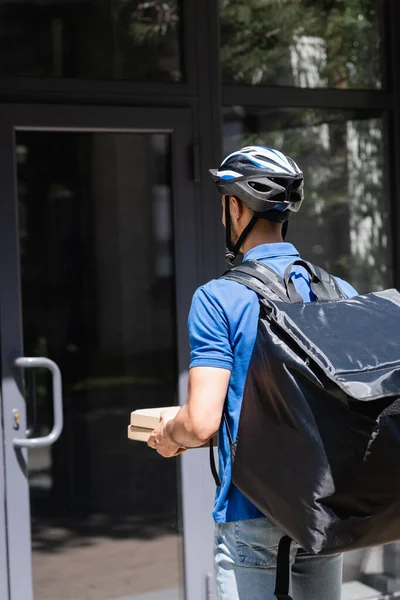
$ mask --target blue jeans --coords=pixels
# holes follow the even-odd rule
[[[215,534],[215,563],[217,594],[218,600],[274,600],[277,549],[280,540],[283,535],[282,531],[266,518],[258,518],[253,520],[239,521],[216,525]],[[294,600],[340,600],[342,580],[342,555],[322,556],[311,555],[292,543],[291,557],[292,571],[291,593]]]

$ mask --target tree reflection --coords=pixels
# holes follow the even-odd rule
[[[378,116],[349,112],[325,111],[310,109],[264,109],[249,111],[236,107],[226,112],[225,125],[225,152],[244,145],[261,144],[278,148],[295,159],[304,171],[306,187],[306,198],[302,209],[293,221],[289,237],[306,258],[319,264],[350,281],[360,292],[384,288],[391,284],[391,269],[389,263],[388,216],[387,212],[383,161],[384,145],[382,122]]]
[[[97,0],[93,2],[78,0],[61,2],[25,0],[21,3],[5,0],[0,6],[0,19],[3,25],[0,31],[0,76],[31,76],[45,78],[124,79],[138,81],[181,81],[183,77],[182,71],[180,38],[181,30],[179,0],[157,0]]]
[[[303,87],[381,88],[380,59],[381,34],[379,26],[381,21],[380,12],[381,2],[376,0],[249,0],[245,3],[240,0],[221,0],[221,59],[224,81],[228,83],[295,85]]]

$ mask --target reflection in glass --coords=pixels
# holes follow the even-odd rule
[[[326,111],[310,109],[246,109],[241,106],[225,109],[224,126],[224,154],[246,145],[257,144],[275,147],[295,159],[305,174],[305,199],[301,211],[292,218],[288,240],[294,243],[305,258],[326,268],[335,274],[348,280],[361,292],[385,288],[392,284],[391,252],[389,240],[389,223],[387,201],[387,179],[384,168],[384,132],[381,114],[346,111]]]
[[[24,342],[26,355],[48,356],[60,365],[64,387],[64,433],[53,447],[29,452],[29,466],[35,600],[115,600],[164,590],[167,598],[180,599],[182,590],[181,547],[177,461],[165,461],[145,445],[129,442],[126,435],[130,412],[136,408],[177,404],[173,239],[170,169],[171,155],[168,135],[18,131],[17,151]],[[35,370],[35,381],[28,382],[28,419],[32,434],[45,435],[51,426],[51,385],[46,374]],[[164,226],[157,225],[156,213],[161,210]]]
[[[33,0],[4,0],[0,5],[0,76],[23,76],[46,78],[72,78],[130,80],[139,81],[182,81],[182,74],[180,38],[181,32],[178,0],[153,0],[145,2],[138,0],[77,0],[60,1],[46,0],[37,3]]]
[[[221,38],[221,60],[224,83],[287,85],[312,88],[319,87],[344,88],[380,88],[382,84],[381,63],[381,35],[380,31],[382,0],[249,0],[245,3],[240,0],[220,0]]]

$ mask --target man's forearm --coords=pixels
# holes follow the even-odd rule
[[[167,422],[165,429],[172,442],[186,448],[200,447],[208,442],[218,431],[222,416],[223,408],[228,388],[230,376],[230,370],[212,367],[195,367],[190,369],[189,374],[187,402],[173,419]]]
[[[201,427],[193,421],[189,413],[188,406],[185,404],[178,413],[175,418],[169,421],[166,426],[168,434],[175,443],[187,448],[193,448],[201,446],[207,442],[216,432],[212,431],[205,427]]]

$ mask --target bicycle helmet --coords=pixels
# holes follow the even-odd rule
[[[287,230],[287,222],[291,212],[297,212],[300,208],[304,198],[304,181],[303,174],[295,162],[279,151],[264,146],[248,146],[227,156],[221,164],[218,170],[210,169],[210,173],[220,193],[225,196],[225,207],[227,258],[231,265],[244,241],[257,221],[261,218],[274,222],[284,223],[284,235]],[[240,236],[236,244],[232,245],[231,234],[231,223],[229,207],[229,196],[235,196],[247,205],[255,214]]]

